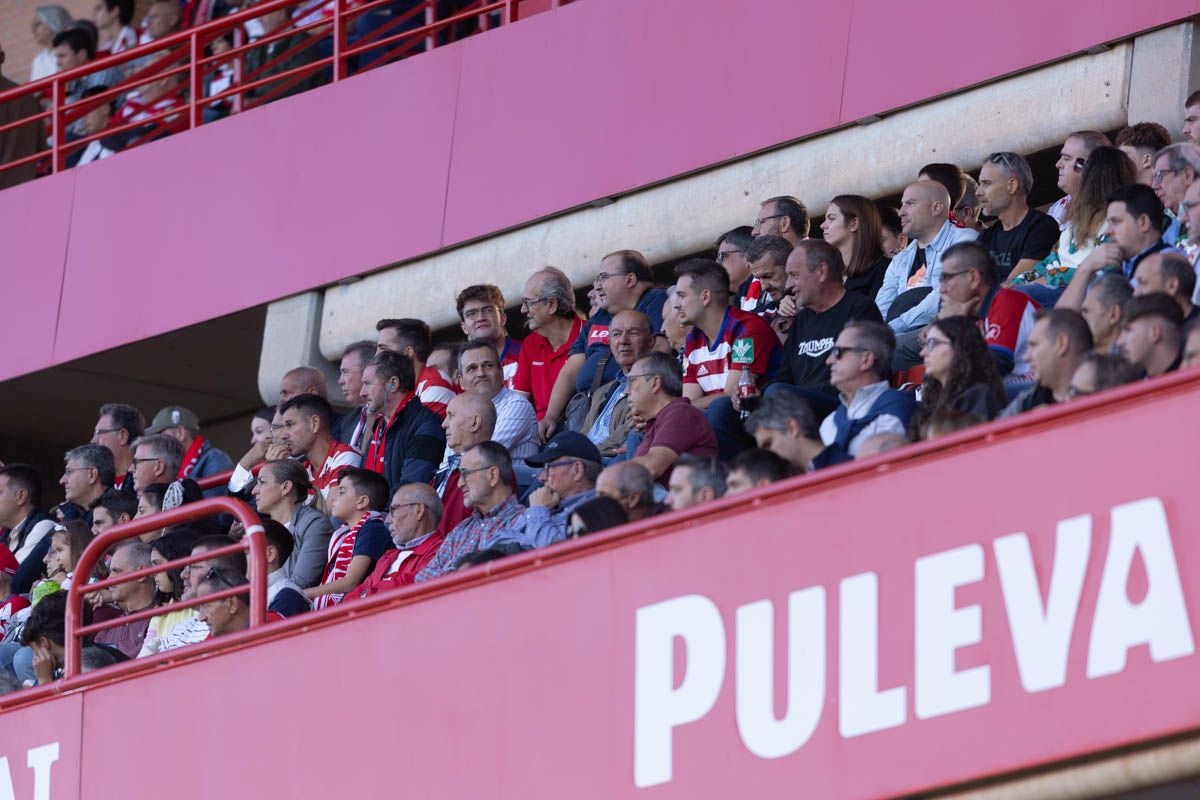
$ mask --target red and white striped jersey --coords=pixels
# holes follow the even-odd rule
[[[435,368],[425,366],[418,377],[416,392],[422,404],[444,419],[447,405],[458,392],[456,388],[445,374]]]

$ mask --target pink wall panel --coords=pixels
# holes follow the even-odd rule
[[[450,47],[404,64],[371,72],[343,85],[323,88],[80,169],[62,321],[54,357],[62,361],[243,309],[391,262],[399,255],[433,251],[439,244],[460,50]],[[139,313],[116,317],[95,298],[134,287],[140,299]]]
[[[850,21],[849,7],[838,4],[746,3],[732,6],[724,0],[589,0],[464,43],[464,60],[444,240],[447,245],[744,154],[836,124],[843,68],[841,56]],[[797,47],[799,25],[824,31],[816,47]],[[784,67],[754,54],[769,54],[787,63]]]

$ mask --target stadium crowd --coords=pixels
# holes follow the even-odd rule
[[[621,249],[599,260],[585,316],[566,274],[548,265],[529,274],[519,300],[526,338],[509,336],[508,298],[488,283],[465,287],[456,296],[462,342],[435,345],[429,325],[417,319],[379,319],[374,339],[352,343],[340,359],[338,385],[358,406],[335,410],[321,369],[299,365],[281,377],[278,405],[254,416],[248,450],[236,460],[209,443],[195,414],[178,404],[158,410],[148,425],[139,409],[115,402],[99,407],[92,440],[66,452],[61,482],[66,500],[51,510],[43,507],[43,478],[31,466],[0,466],[0,670],[14,686],[44,683],[61,674],[65,587],[226,548],[243,532],[221,517],[156,530],[116,546],[97,575],[75,575],[75,565],[91,538],[115,525],[201,499],[200,480],[221,476],[207,493],[230,493],[254,505],[265,523],[271,616],[288,617],[438,578],[455,570],[786,479],[1200,363],[1197,281],[1200,221],[1200,147],[1173,143],[1162,125],[1139,122],[1112,141],[1099,132],[1079,131],[1066,138],[1056,168],[1063,197],[1045,212],[1029,207],[1033,171],[1015,151],[990,153],[975,179],[949,163],[917,169],[896,210],[852,194],[833,198],[813,239],[806,205],[791,195],[764,199],[753,222],[717,236],[714,259],[692,258],[673,267],[673,286],[663,288],[641,252]],[[178,612],[172,604],[248,584],[245,554],[216,556],[90,595],[89,619],[115,619],[155,607],[162,613],[101,631],[84,648],[88,667],[156,654],[248,627],[248,594],[237,594]],[[1187,99],[1185,135],[1195,138],[1199,92]]]

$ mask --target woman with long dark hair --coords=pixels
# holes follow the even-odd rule
[[[1001,377],[975,320],[964,315],[937,320],[928,327],[922,352],[926,373],[921,389],[921,402],[911,421],[914,438],[923,440],[925,424],[944,410],[976,414],[986,420],[992,420],[1004,407],[1005,395]]]
[[[890,260],[884,253],[881,242],[882,224],[880,213],[874,203],[867,198],[855,195],[841,195],[834,197],[826,211],[825,218],[821,225],[825,241],[839,250],[845,264],[844,285],[847,291],[859,293],[873,300],[881,285]]]

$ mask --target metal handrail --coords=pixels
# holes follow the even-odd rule
[[[65,624],[65,656],[64,679],[79,675],[83,636],[162,614],[166,611],[177,611],[234,595],[250,594],[250,627],[256,627],[266,622],[267,563],[265,533],[259,517],[246,503],[227,497],[216,497],[195,502],[115,526],[93,539],[78,560],[74,573],[77,577],[68,590]],[[144,610],[110,620],[82,626],[83,596],[174,568],[237,552],[247,552],[250,575],[248,587],[235,587],[198,598]],[[218,514],[230,514],[243,526],[246,534],[235,544],[196,555],[191,555],[94,583],[87,583],[84,576],[90,576],[106,552],[115,544],[164,527],[193,521]]]
[[[351,25],[361,16],[385,7],[392,0],[372,0],[350,7],[350,0],[333,0],[334,13],[330,17],[298,26],[285,25],[248,44],[243,41],[243,24],[266,14],[300,6],[305,0],[267,0],[249,8],[53,75],[0,92],[0,106],[28,96],[46,100],[49,107],[0,127],[2,133],[33,123],[48,128],[50,148],[0,165],[0,172],[49,160],[47,173],[65,170],[67,155],[80,150],[93,140],[114,134],[110,128],[79,141],[66,141],[69,125],[98,106],[148,82],[174,73],[183,77],[179,90],[188,96],[177,112],[183,118],[169,129],[187,130],[202,125],[204,110],[216,101],[231,100],[230,114],[242,112],[244,93],[275,83],[275,87],[246,107],[256,107],[293,88],[308,74],[327,73],[333,83],[348,78],[351,61],[370,54],[384,53],[356,66],[361,73],[420,48],[429,50],[438,46],[439,33],[454,37],[457,24],[478,17],[480,33],[491,28],[490,15],[499,14],[501,26],[518,20],[521,0],[473,0],[440,20],[437,14],[438,0],[419,0],[414,6],[351,46],[346,38]],[[245,72],[246,53],[298,33],[312,35],[305,47],[316,48],[332,39],[332,54],[280,73],[258,78]],[[77,79],[144,60],[150,63],[123,78],[105,92],[69,105],[66,100],[68,86]],[[231,60],[234,65],[234,86],[215,97],[202,97],[205,79]],[[229,32],[235,36],[234,48],[224,54],[204,55],[204,48]],[[394,26],[416,20],[423,12],[425,24],[396,34]],[[551,10],[570,0],[550,0]]]

